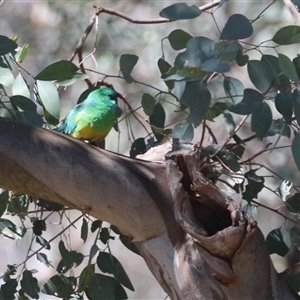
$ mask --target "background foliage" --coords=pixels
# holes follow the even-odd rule
[[[1,19],[0,53],[1,115],[54,130],[60,120],[77,101],[82,101],[87,94],[86,89],[94,85],[112,84],[122,97],[119,102],[118,125],[106,142],[106,148],[134,157],[159,143],[168,142],[173,136],[197,144],[206,163],[203,171],[211,180],[216,181],[225,192],[230,194],[259,221],[273,258],[280,270],[298,260],[299,232],[297,221],[300,207],[298,187],[300,163],[300,98],[298,89],[300,72],[300,62],[297,51],[300,27],[292,25],[292,19],[281,2],[265,2],[255,5],[222,2],[205,12],[190,3],[155,2],[149,7],[143,2],[113,1],[110,7],[128,15],[133,20],[148,20],[146,24],[130,23],[121,18],[116,11],[101,11],[85,42],[76,46],[94,12],[91,1],[78,2],[67,5],[50,1],[24,5],[3,2],[0,8],[5,13],[19,14],[17,21]],[[93,220],[84,214],[74,216],[68,209],[43,200],[3,191],[0,196],[0,226],[3,237],[28,242],[26,256],[10,263],[3,272],[0,296],[12,300],[17,290],[20,299],[39,298],[40,292],[66,299],[80,299],[85,295],[90,299],[98,299],[100,290],[104,298],[125,299],[127,291],[134,288],[126,272],[111,250],[111,240],[118,239],[135,252],[134,246],[113,226]],[[37,281],[37,271],[29,266],[32,257],[57,272],[43,284]],[[84,251],[74,250],[71,231],[73,225],[79,228],[82,244],[92,235],[93,242]],[[54,216],[61,229],[49,239],[47,234]],[[55,264],[48,257],[53,244],[61,259]],[[298,277],[289,279],[290,286],[299,292]],[[32,30],[25,29],[27,20],[23,12],[28,9]],[[156,24],[158,16],[177,22]],[[74,27],[74,15],[80,15]]]

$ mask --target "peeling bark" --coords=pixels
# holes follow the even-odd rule
[[[150,269],[160,284],[172,299],[297,299],[279,279],[270,259],[263,236],[256,223],[250,216],[239,209],[233,200],[225,195],[201,173],[201,162],[191,149],[169,153],[167,161],[163,161],[154,154],[155,160],[160,162],[152,162],[129,158],[106,151],[51,131],[37,128],[8,119],[0,118],[0,187],[20,193],[26,193],[72,207],[89,213],[94,217],[114,224],[125,234],[129,235],[137,246]]]

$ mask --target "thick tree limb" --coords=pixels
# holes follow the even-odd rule
[[[173,153],[167,162],[157,163],[131,159],[102,150],[58,133],[24,124],[8,119],[0,118],[0,187],[48,199],[89,213],[98,219],[107,221],[117,226],[124,233],[130,236],[138,247],[150,269],[161,285],[172,299],[296,299],[279,280],[270,260],[262,233],[250,216],[240,211],[232,199],[225,196],[209,181],[201,174],[197,157],[191,150]]]
[[[51,200],[89,213],[96,218],[110,222],[119,227],[121,231],[130,236],[136,241],[145,240],[158,235],[166,230],[165,224],[161,215],[160,209],[164,211],[171,211],[171,204],[163,200],[171,199],[165,178],[165,168],[163,164],[134,160],[102,150],[90,145],[57,133],[13,121],[9,119],[0,118],[0,186],[3,188]],[[152,200],[157,199],[158,204]]]

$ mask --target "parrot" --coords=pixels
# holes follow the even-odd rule
[[[114,89],[109,87],[105,87],[92,91],[84,101],[78,104],[68,113],[66,117],[61,123],[58,128],[59,133],[60,132],[81,140],[87,140],[92,144],[97,145],[104,140],[113,126],[115,121],[116,115],[117,95]]]

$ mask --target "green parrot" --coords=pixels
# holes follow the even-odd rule
[[[59,126],[58,131],[78,139],[87,140],[96,145],[103,141],[113,126],[115,121],[116,113],[117,93],[111,88],[105,87],[92,91],[84,101],[74,107]]]

